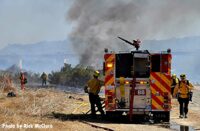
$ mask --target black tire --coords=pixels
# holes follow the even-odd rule
[[[164,117],[163,122],[169,122],[170,120],[170,112],[169,111],[164,113],[165,115],[165,119]]]
[[[111,117],[118,117],[122,115],[122,112],[116,111],[106,111],[106,116]]]
[[[106,115],[107,120],[117,121],[122,118],[122,112],[118,111],[112,111],[114,112],[110,111],[108,111],[107,110]]]

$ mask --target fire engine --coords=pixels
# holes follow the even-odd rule
[[[136,47],[136,51],[126,52],[121,52],[117,53],[113,52],[109,52],[106,48],[104,56],[104,72],[105,94],[105,108],[106,114],[116,114],[120,115],[125,114],[129,115],[130,120],[136,116],[150,116],[156,120],[161,120],[167,122],[170,120],[171,100],[170,88],[171,84],[171,61],[172,57],[170,48],[166,51],[156,52],[152,52],[152,53],[147,50],[139,50],[139,40],[135,40],[131,43],[123,38],[119,37],[122,40]]]

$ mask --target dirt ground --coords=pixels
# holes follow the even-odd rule
[[[189,113],[187,119],[180,119],[178,110],[178,103],[174,98],[172,101],[173,107],[172,107],[170,124],[163,123],[161,124],[139,123],[134,123],[124,122],[123,120],[115,122],[112,122],[112,120],[103,120],[99,117],[95,119],[90,118],[89,115],[85,114],[89,109],[88,96],[84,94],[74,94],[66,92],[62,92],[51,88],[28,89],[23,92],[18,89],[17,97],[7,97],[5,93],[0,92],[0,130],[49,130],[56,131],[54,130],[85,131],[103,130],[114,131],[112,130],[120,131],[124,130],[129,131],[146,131],[146,130],[150,131],[181,130],[178,125],[191,126],[189,129],[193,129],[200,130],[200,87],[195,87],[194,93],[193,100],[189,105]]]

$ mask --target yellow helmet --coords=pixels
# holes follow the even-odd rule
[[[100,75],[99,71],[95,71],[94,74],[95,77],[98,77]]]
[[[176,77],[176,74],[172,74],[172,76]]]
[[[172,77],[175,78],[176,76],[176,74],[172,74]]]
[[[124,85],[125,83],[125,78],[124,77],[120,77],[119,79],[120,85]]]
[[[186,78],[186,75],[185,74],[181,74],[180,77],[182,78]]]

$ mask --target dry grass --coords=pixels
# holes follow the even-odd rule
[[[89,109],[88,98],[86,95],[74,94],[58,91],[54,89],[43,89],[45,88],[37,89],[27,89],[23,92],[19,90],[20,88],[16,86],[17,93],[17,97],[6,97],[7,93],[3,93],[3,89],[0,89],[0,125],[4,123],[11,124],[22,124],[20,125],[27,124],[42,124],[51,125],[53,126],[52,130],[51,128],[46,129],[30,128],[27,129],[25,128],[19,130],[50,130],[54,131],[58,130],[71,131],[92,131],[101,130],[103,129],[98,129],[90,126],[81,122],[82,120],[76,117],[74,120],[73,116],[71,120],[71,114],[82,114]],[[170,130],[168,129],[163,129],[163,128],[151,125],[131,124],[122,124],[98,122],[87,121],[90,123],[103,127],[105,127],[116,130],[138,130],[142,129],[151,131],[156,130]],[[177,121],[176,117],[178,117],[178,109],[174,108],[179,104],[173,100],[173,109],[172,115],[175,116],[172,120]],[[61,114],[60,116],[62,119],[62,115],[64,115],[63,120],[53,115],[52,112],[59,114]],[[86,117],[84,116],[78,116],[79,117]],[[189,116],[189,118],[192,123],[192,118],[191,120]],[[0,130],[2,130],[1,126]],[[15,130],[17,129],[12,129]]]
[[[60,129],[65,129],[72,130],[77,129],[76,125],[72,125],[72,122],[68,121],[62,121],[58,119],[52,117],[52,112],[60,113],[65,114],[83,114],[81,113],[85,111],[85,112],[89,109],[89,105],[87,103],[87,97],[85,96],[67,93],[56,91],[58,90],[50,89],[28,89],[23,92],[20,91],[19,88],[15,88],[18,89],[18,93],[17,97],[7,97],[3,90],[4,89],[1,89],[0,100],[0,124],[4,123],[17,124],[48,124],[52,124],[54,128],[51,130]],[[74,122],[84,126],[87,126],[75,120]],[[71,99],[70,96],[74,96]],[[81,100],[78,99],[81,98]],[[39,129],[34,129],[37,130]]]
[[[15,88],[11,78],[9,75],[1,75],[0,78],[0,88],[3,89],[3,93],[7,93],[11,91],[16,92],[16,88]]]
[[[0,124],[6,123],[9,124],[18,124],[22,125],[27,124],[41,124],[52,125],[54,128],[40,129],[36,128],[32,128],[12,129],[15,130],[29,130],[33,131],[42,130],[63,131],[99,131],[104,129],[98,128],[92,127],[92,126],[81,121],[87,120],[87,115],[80,115],[84,113],[82,112],[87,112],[89,108],[88,99],[89,98],[85,95],[73,94],[61,92],[53,89],[28,89],[24,92],[20,92],[19,88],[15,88],[18,89],[18,97],[6,97],[6,93],[1,93],[0,100]],[[100,126],[101,127],[105,127],[116,130],[138,130],[138,126],[141,128],[149,128],[147,125],[143,126],[144,125],[124,124],[110,124],[102,122],[102,123],[97,122],[93,121],[88,121],[87,123]],[[153,130],[156,129],[160,129],[157,127],[153,127],[149,127]],[[59,114],[57,118],[52,112]],[[70,115],[74,113],[76,115]],[[2,130],[1,126],[0,130]],[[1,92],[4,90],[0,91]]]

